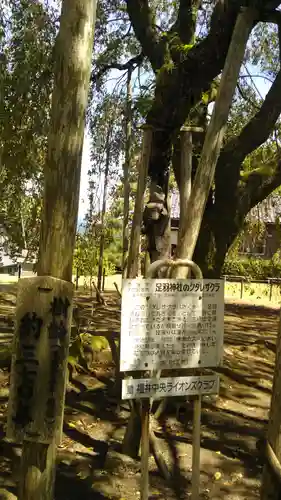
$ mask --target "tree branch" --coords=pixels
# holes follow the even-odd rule
[[[265,98],[263,103],[259,110],[242,130],[239,136],[235,137],[229,141],[220,155],[223,159],[223,161],[220,160],[220,168],[224,168],[228,163],[227,158],[235,156],[235,161],[241,165],[247,155],[253,151],[266,141],[273,130],[277,120],[281,112],[281,69],[277,75],[268,93]],[[219,174],[219,170],[217,170],[218,176]]]
[[[201,3],[201,0],[180,0],[178,12],[177,19],[169,32],[177,32],[180,38],[181,42],[185,44],[189,44],[193,43],[194,36],[195,32],[197,15],[198,9]]]
[[[281,11],[273,10],[267,10],[262,12],[260,17],[260,21],[264,22],[268,22],[279,25],[281,22]]]
[[[189,50],[181,62],[170,70],[165,72],[161,81],[157,82],[155,98],[152,108],[147,118],[147,122],[157,128],[161,128],[172,131],[179,128],[184,122],[189,112],[201,98],[203,92],[208,90],[213,80],[222,70],[232,34],[237,15],[241,8],[232,2],[228,2],[223,10],[219,1],[216,6],[214,9],[210,31],[207,37],[202,41]]]
[[[228,210],[237,214],[242,217],[257,203],[266,197],[274,189],[281,183],[281,171],[278,166],[273,172],[274,173],[258,170],[249,174],[248,178],[240,185],[241,178],[240,174],[241,166],[245,158],[249,154],[265,142],[274,129],[277,120],[281,112],[281,70],[280,70],[260,109],[250,121],[243,129],[238,137],[235,137],[227,143],[220,155],[216,170],[215,183],[216,196],[215,199],[215,209],[217,214],[222,213],[222,209],[228,206]],[[226,219],[230,217],[229,213],[223,213]]]
[[[223,0],[216,3],[213,12],[209,34],[200,42],[187,52],[181,63],[170,70],[166,72],[164,81],[157,85],[154,103],[146,121],[157,128],[174,130],[181,127],[189,112],[200,99],[203,92],[207,91],[212,81],[222,70],[236,20],[236,18],[244,2],[226,1]],[[281,3],[277,0],[271,2],[263,0],[263,8],[275,8]],[[256,6],[256,0],[248,0],[248,7]],[[259,20],[259,13],[257,12],[256,24]]]
[[[268,196],[277,188],[281,185],[281,162],[280,158],[276,160],[276,167],[273,169],[271,169],[271,173],[266,175],[260,172],[259,169],[257,171],[253,171],[249,176],[246,184],[244,188],[239,199],[239,211],[246,214],[256,205],[262,201]]]
[[[141,45],[143,53],[149,60],[153,69],[155,72],[161,68],[164,63],[165,47],[165,43],[156,31],[152,12],[149,6],[148,0],[127,0],[127,9],[129,17],[134,29],[135,34]]]
[[[135,56],[123,64],[121,63],[114,62],[106,65],[103,65],[101,69],[95,75],[94,71],[91,75],[91,82],[94,83],[98,82],[101,77],[108,71],[112,69],[116,69],[121,71],[125,71],[141,65],[144,59],[144,55],[142,51],[141,53],[136,56]]]

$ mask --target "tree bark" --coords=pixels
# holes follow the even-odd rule
[[[45,170],[44,202],[42,216],[40,248],[40,256],[38,275],[49,275],[72,282],[72,267],[78,211],[81,161],[90,73],[95,18],[96,14],[96,2],[92,0],[63,0],[59,31],[55,48],[55,69],[48,151]],[[56,447],[54,442],[49,445],[37,444],[25,442],[23,446],[19,495],[19,500],[49,500],[53,499],[55,469]]]
[[[131,83],[132,73],[132,69],[130,68],[127,75],[127,90],[126,123],[126,134],[125,157],[123,182],[124,202],[123,229],[123,243],[122,266],[122,276],[125,277],[126,271],[126,262],[128,257],[129,241],[129,215],[130,193],[130,177],[131,159],[132,137],[132,92]]]

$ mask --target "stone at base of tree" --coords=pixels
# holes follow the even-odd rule
[[[119,453],[113,450],[109,450],[107,454],[104,466],[107,471],[116,470],[124,470],[128,469],[132,470],[136,473],[140,471],[140,462],[128,456],[121,453]]]
[[[0,488],[0,500],[17,500],[17,496],[14,495],[14,494],[3,488]]]

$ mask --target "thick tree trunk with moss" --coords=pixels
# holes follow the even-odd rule
[[[96,2],[92,0],[63,0],[59,31],[55,48],[55,69],[48,151],[45,169],[45,180],[38,275],[49,275],[72,282],[72,266],[78,211],[81,161],[85,123],[85,114],[87,102],[93,42]],[[46,445],[25,442],[23,448],[19,498],[23,500],[53,500],[56,448],[55,443]]]

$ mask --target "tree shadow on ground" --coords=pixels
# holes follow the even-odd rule
[[[277,313],[272,314],[267,311],[226,306],[224,367],[220,369],[221,385],[219,397],[202,401],[202,438],[201,469],[202,491],[209,490],[204,498],[225,498],[232,493],[238,498],[258,499],[259,479],[264,457],[256,445],[264,437],[274,362],[274,353],[263,344],[257,342],[266,340],[275,344],[278,320]],[[56,488],[56,500],[73,500],[79,498],[96,500],[118,499],[135,500],[139,491],[140,461],[128,462],[121,460],[119,465],[108,460],[109,455],[115,450],[120,452],[122,439],[129,413],[128,404],[124,403],[119,407],[118,397],[114,400],[110,394],[112,370],[107,375],[94,377],[93,375],[77,376],[72,390],[67,390],[63,446],[59,449]],[[171,401],[163,420],[155,430],[159,449],[173,473],[173,482],[178,487],[173,491],[160,476],[154,461],[150,458],[150,477],[151,491],[155,498],[167,500],[187,498],[190,490],[192,403],[186,403],[178,421],[175,417],[175,401]],[[19,448],[3,441],[3,431],[0,446],[1,459],[0,485],[14,492],[18,476]],[[120,305],[116,298],[105,297],[109,304],[106,308],[95,305],[93,320],[96,329],[120,328]],[[0,400],[0,424],[4,425],[7,397]],[[78,297],[92,317],[92,304],[95,299]],[[219,470],[223,476],[221,481],[214,480],[214,474]]]

